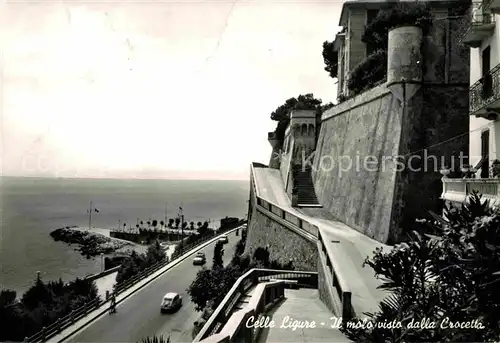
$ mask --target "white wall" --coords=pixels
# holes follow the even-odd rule
[[[478,163],[481,157],[481,133],[488,128],[490,131],[490,161],[496,159],[500,159],[500,146],[500,121],[493,122],[489,120],[481,118],[477,118],[474,116],[470,116],[470,143],[469,154],[470,164],[474,166]],[[492,69],[500,63],[500,16],[495,14],[495,20],[496,24],[494,34],[483,42],[480,48],[476,48],[470,49],[470,84],[471,86],[481,78],[481,52],[489,45],[491,50],[490,63]]]

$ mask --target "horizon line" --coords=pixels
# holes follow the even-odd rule
[[[0,175],[0,177],[20,178],[43,179],[88,179],[111,180],[154,180],[158,181],[169,180],[175,180],[179,181],[181,180],[204,181],[249,181],[250,179],[249,177],[244,179],[243,178],[239,179],[231,179],[233,178],[223,179],[222,178],[214,179],[210,178],[206,179],[202,178],[184,177],[186,178],[174,177],[171,178],[167,177],[163,178],[151,177],[90,177],[92,176],[84,177],[66,177],[46,176],[40,175],[42,176],[35,176],[13,175]]]

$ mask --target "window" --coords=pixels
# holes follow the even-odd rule
[[[490,73],[491,65],[491,50],[489,45],[482,51],[481,55],[482,65],[481,63],[482,75],[482,85],[483,89],[482,93],[483,99],[487,99],[492,96],[492,77]]]
[[[379,10],[377,9],[366,10],[366,25],[368,25],[377,17]],[[366,55],[367,57],[377,50],[377,46],[375,44],[369,43],[370,44],[366,44]]]
[[[372,10],[367,10],[366,15],[367,19],[366,21],[366,25],[368,25],[375,19],[378,14],[379,10],[377,9],[370,9]]]

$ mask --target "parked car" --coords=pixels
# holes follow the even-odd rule
[[[218,240],[220,242],[224,243],[224,244],[228,243],[228,239],[227,235],[225,235],[221,236]]]
[[[193,265],[204,265],[206,262],[206,258],[205,253],[201,252],[198,252],[195,256],[193,260]]]
[[[163,297],[160,309],[162,314],[168,312],[173,312],[179,310],[182,305],[182,298],[179,293],[169,292]]]

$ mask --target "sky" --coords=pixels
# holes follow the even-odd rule
[[[272,149],[267,140],[267,132],[274,130],[276,123],[270,119],[270,113],[290,97],[311,93],[327,102],[335,102],[337,85],[324,69],[321,43],[336,36],[342,3],[338,1],[121,1],[17,1],[0,4],[1,80],[1,174],[15,176],[141,178],[248,179],[250,162],[254,161],[268,164]]]

